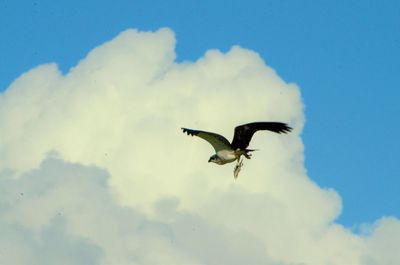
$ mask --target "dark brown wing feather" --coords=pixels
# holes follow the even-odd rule
[[[254,133],[260,130],[268,130],[277,133],[285,133],[289,132],[293,129],[286,124],[279,122],[253,122],[255,123],[250,123],[238,126],[235,129],[234,136],[231,144],[234,150],[239,149],[243,149],[247,148],[251,140]]]

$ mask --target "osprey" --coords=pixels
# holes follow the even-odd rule
[[[233,139],[231,143],[223,136],[215,133],[185,128],[181,128],[186,135],[196,136],[205,140],[211,144],[215,150],[216,153],[209,158],[208,162],[212,162],[221,165],[232,162],[236,160],[237,163],[234,169],[234,176],[236,179],[244,162],[240,159],[242,155],[248,159],[252,158],[250,152],[257,150],[253,149],[247,149],[254,133],[260,130],[268,130],[279,134],[289,132],[293,129],[286,124],[279,122],[253,122],[235,127]]]

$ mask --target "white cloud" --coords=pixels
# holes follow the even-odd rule
[[[398,264],[400,259],[394,248],[385,247],[386,241],[395,246],[400,244],[400,222],[394,218],[383,218],[365,235],[356,234],[333,221],[341,212],[341,198],[332,190],[322,189],[308,178],[304,168],[303,145],[299,135],[304,124],[303,106],[298,86],[284,82],[256,53],[235,46],[226,54],[212,49],[196,62],[175,63],[175,38],[170,30],[162,29],[156,32],[125,31],[113,40],[96,48],[64,77],[54,64],[40,66],[19,77],[0,97],[0,173],[0,201],[1,231],[7,236],[0,239],[0,260],[12,264],[55,264],[104,264],[368,264]],[[217,166],[206,163],[213,149],[200,139],[183,135],[179,129],[183,126],[219,132],[230,139],[235,125],[256,120],[278,120],[290,123],[296,130],[287,136],[258,132],[250,145],[261,150],[255,153],[252,160],[247,160],[238,180],[234,181],[232,175],[233,165]],[[55,158],[48,155],[53,150],[60,155]]]

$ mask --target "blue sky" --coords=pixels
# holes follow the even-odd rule
[[[333,188],[342,196],[344,208],[338,222],[350,226],[364,222],[371,222],[384,215],[400,216],[399,198],[400,174],[397,151],[400,147],[397,137],[400,132],[398,117],[400,113],[398,75],[400,67],[400,1],[231,1],[228,6],[225,1],[192,1],[62,1],[22,1],[0,0],[0,58],[0,89],[5,90],[11,82],[24,72],[40,64],[51,62],[56,62],[64,73],[96,46],[114,37],[120,32],[128,28],[136,28],[140,30],[156,30],[162,27],[169,27],[175,32],[177,40],[176,52],[179,61],[195,60],[203,55],[206,50],[214,48],[226,51],[234,44],[256,51],[286,82],[294,82],[299,85],[306,107],[306,124],[303,134],[308,174],[319,186]]]

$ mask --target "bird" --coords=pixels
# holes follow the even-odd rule
[[[234,169],[234,178],[237,178],[243,164],[243,159],[241,160],[242,155],[248,159],[252,158],[250,152],[256,151],[256,149],[247,149],[255,132],[262,130],[267,130],[278,134],[291,132],[292,128],[288,124],[281,122],[253,122],[251,123],[235,126],[233,139],[231,143],[223,136],[219,134],[205,131],[186,128],[181,128],[183,132],[191,136],[196,136],[205,140],[211,144],[215,151],[215,154],[210,157],[208,161],[220,165],[222,165],[236,161],[238,161]]]

